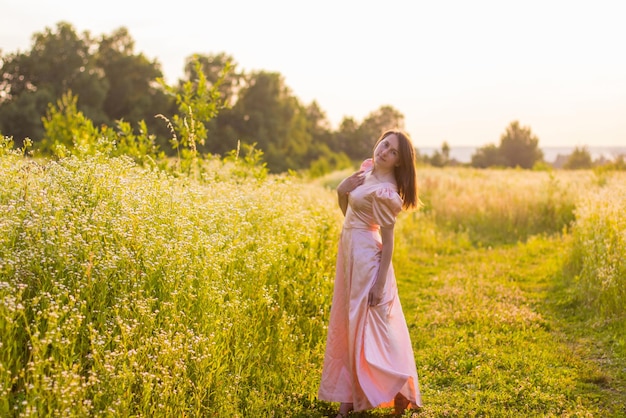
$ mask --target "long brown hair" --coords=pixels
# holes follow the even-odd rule
[[[374,146],[374,150],[382,140],[391,135],[395,134],[398,137],[400,158],[398,166],[394,167],[394,174],[398,188],[398,192],[403,201],[403,209],[419,208],[421,205],[418,194],[416,167],[416,152],[409,135],[405,132],[397,129],[391,129],[384,132],[379,138]]]

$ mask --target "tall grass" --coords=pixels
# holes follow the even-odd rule
[[[449,168],[445,169],[421,168],[418,172],[421,198],[424,203],[423,211],[432,218],[439,227],[452,231],[466,234],[472,243],[479,245],[493,245],[523,241],[536,234],[552,234],[559,233],[573,221],[576,191],[591,183],[591,178],[580,176],[575,177],[566,172],[532,172],[525,170],[479,170],[467,168]]]
[[[601,186],[581,195],[576,207],[576,221],[572,232],[573,240],[568,269],[568,273],[572,275],[577,297],[593,310],[603,316],[626,319],[626,309],[624,303],[626,297],[626,175],[616,171],[611,177],[602,179]]]
[[[420,217],[422,221],[433,221],[436,234],[457,233],[473,245],[485,246],[512,243],[523,241],[536,234],[557,234],[568,228],[574,219],[574,210],[578,191],[593,186],[593,177],[590,173],[553,172],[533,172],[526,170],[482,170],[462,167],[445,169],[425,167],[419,167],[417,172],[420,198],[424,205],[418,213],[411,215]],[[354,170],[345,170],[317,179],[317,183],[332,188],[342,179]]]
[[[128,158],[93,155],[40,163],[0,148],[0,416],[321,416],[327,405],[315,400],[321,367],[334,270],[334,260],[341,219],[334,193],[324,186],[344,175],[323,177],[310,184],[289,176],[267,176],[251,162],[207,160],[194,176],[141,167]],[[590,309],[623,316],[626,217],[622,214],[626,196],[624,177],[606,175],[600,182],[589,173],[539,173],[511,170],[419,169],[421,193],[425,206],[421,211],[402,214],[397,227],[395,260],[403,282],[420,284],[419,309],[438,315],[437,300],[450,304],[451,333],[474,332],[470,324],[519,321],[522,337],[551,339],[545,320],[532,313],[516,292],[519,283],[537,286],[536,272],[517,271],[515,246],[506,246],[506,258],[479,287],[495,291],[485,295],[469,291],[495,251],[475,247],[528,240],[517,247],[531,249],[535,259],[553,243],[572,243],[570,268],[577,275],[575,288]],[[439,344],[454,344],[437,335],[443,325],[431,320],[434,351],[420,347],[421,363],[438,367],[424,370],[424,393],[440,388],[454,392],[444,397],[456,408],[479,411],[477,404],[467,403],[467,389],[445,381],[451,362],[440,358]],[[509,383],[499,386],[493,383],[506,378],[500,371],[467,363],[467,371],[481,372],[480,381],[495,385],[487,394],[496,400],[481,409],[487,415],[503,399],[512,403]],[[439,294],[441,271],[464,272],[472,252],[478,257],[459,283]],[[533,406],[513,405],[527,411],[552,411],[549,406],[557,396],[558,389]],[[495,350],[490,352],[494,365],[517,357]],[[535,235],[554,234],[546,243],[528,238]],[[537,366],[532,378],[543,375],[543,363]],[[570,398],[555,410],[570,410]],[[557,233],[567,229],[567,239],[559,240]],[[550,256],[550,272],[558,256]],[[536,352],[547,347],[541,339]]]
[[[201,183],[138,167],[128,158],[72,157],[42,165],[11,154],[0,157],[0,416],[272,416],[306,410],[314,395],[323,351],[325,322],[330,301],[335,245],[339,223],[331,194],[281,176],[261,182],[224,181]],[[223,165],[221,179],[234,178]]]

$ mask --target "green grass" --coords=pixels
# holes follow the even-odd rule
[[[145,416],[320,417],[333,415],[336,405],[315,399],[321,369],[341,218],[333,192],[320,185],[337,181],[332,176],[312,184],[286,175],[261,178],[240,165],[212,160],[202,167],[202,176],[170,175],[156,169],[142,168],[126,158],[72,157],[55,162],[37,162],[9,153],[0,154],[0,416]],[[397,225],[394,260],[401,298],[412,336],[424,402],[419,417],[462,416],[594,416],[626,416],[626,325],[618,291],[603,292],[595,277],[622,289],[622,247],[602,247],[625,232],[621,216],[598,208],[598,195],[605,201],[623,196],[610,190],[623,178],[615,177],[594,185],[588,174],[552,178],[541,172],[526,178],[517,171],[427,171],[424,212],[402,214]],[[578,181],[592,188],[588,200],[574,198],[568,189]],[[604,260],[616,260],[615,267],[598,276],[590,274]],[[389,410],[375,410],[354,416],[389,416]],[[523,191],[523,199],[512,199],[508,188]],[[611,201],[609,208],[619,207],[621,200]],[[501,190],[500,199],[488,191]],[[476,210],[467,203],[481,201]]]
[[[561,238],[536,237],[525,243],[491,249],[470,249],[454,254],[419,250],[405,254],[396,262],[398,275],[402,278],[399,287],[415,348],[425,405],[419,416],[626,416],[625,360],[623,348],[620,352],[606,338],[613,333],[600,327],[589,333],[589,322],[569,316],[562,306],[568,297],[560,283],[562,261],[568,251]]]

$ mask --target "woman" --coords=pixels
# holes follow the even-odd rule
[[[365,160],[360,170],[343,180],[337,188],[339,205],[345,217],[339,245],[334,292],[331,310],[323,372],[318,395],[321,400],[341,403],[337,417],[344,417],[352,410],[358,411],[379,407],[394,407],[396,414],[401,414],[408,408],[421,407],[421,399],[412,347],[406,323],[399,300],[392,263],[395,219],[402,209],[416,208],[419,204],[416,181],[415,151],[408,135],[400,130],[389,130],[376,141],[372,159]]]

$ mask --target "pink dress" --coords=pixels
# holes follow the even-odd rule
[[[318,396],[321,400],[352,403],[356,412],[377,407],[391,407],[396,394],[401,393],[415,406],[422,405],[415,362],[409,334],[398,295],[393,267],[390,265],[381,304],[373,307],[368,306],[368,294],[375,281],[380,262],[382,244],[379,227],[393,225],[402,208],[402,201],[393,183],[360,185],[350,193],[347,210],[339,243],[333,299],[331,309],[323,371]]]

